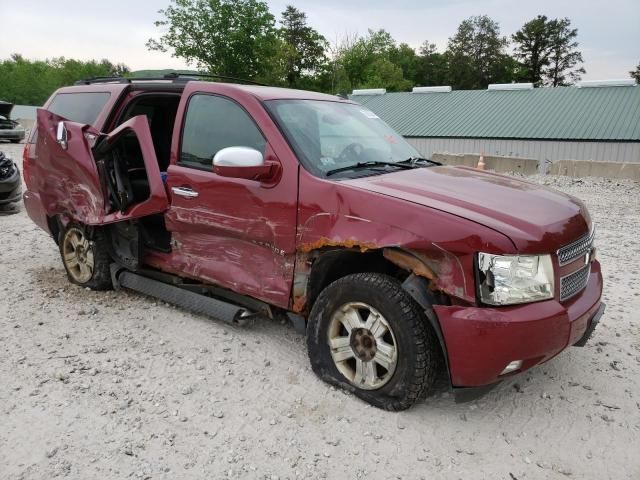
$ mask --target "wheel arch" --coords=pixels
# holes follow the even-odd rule
[[[334,281],[351,274],[368,272],[377,273],[383,273],[397,278],[402,275],[402,269],[385,259],[381,249],[362,251],[356,248],[331,248],[329,249],[310,252],[311,268],[308,275],[306,289],[306,298],[307,310],[310,311],[315,301],[323,289]]]
[[[359,246],[331,246],[298,253],[296,259],[295,273],[292,300],[292,310],[301,314],[308,313],[322,290],[331,283],[349,274],[366,272],[387,274],[403,282],[413,275],[422,278],[430,285],[437,283],[437,275],[429,265],[409,250],[398,247],[370,248]],[[450,303],[448,296],[445,292],[434,289],[430,297],[433,303]]]

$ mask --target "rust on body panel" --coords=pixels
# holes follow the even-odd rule
[[[342,241],[338,240],[332,240],[326,237],[321,237],[321,238],[313,242],[301,244],[297,249],[299,252],[308,253],[314,250],[320,249],[324,247],[338,247],[359,249],[363,253],[369,250],[380,248],[377,245],[371,242],[363,242],[353,238]]]
[[[398,266],[404,269],[412,272],[419,276],[421,276],[430,280],[434,280],[436,277],[435,273],[419,259],[409,254],[396,249],[384,248],[383,253],[385,258]]]

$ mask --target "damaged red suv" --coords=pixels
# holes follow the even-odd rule
[[[37,129],[25,150],[24,175],[27,186],[24,201],[30,217],[57,242],[70,282],[94,289],[129,288],[228,322],[242,323],[253,317],[285,315],[306,334],[312,368],[322,379],[349,390],[375,406],[391,410],[406,409],[430,391],[438,368],[444,366],[455,392],[471,393],[546,361],[571,345],[584,345],[603,312],[601,271],[594,250],[594,227],[585,206],[575,198],[538,185],[470,168],[444,166],[426,159],[372,112],[349,100],[323,94],[260,86],[208,82],[176,77],[160,80],[93,79],[55,92],[38,114]]]

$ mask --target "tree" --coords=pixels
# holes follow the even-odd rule
[[[437,51],[435,44],[425,41],[420,48],[416,63],[416,72],[413,78],[416,85],[423,86],[441,86],[449,84],[448,69],[448,60],[447,55]]]
[[[635,70],[629,72],[630,76],[635,79],[638,84],[640,84],[640,63],[639,63]]]
[[[536,18],[525,23],[512,37],[513,42],[515,43],[514,54],[521,64],[523,72],[523,80],[532,83],[536,86],[541,86],[543,82],[544,69],[549,65],[552,48],[552,41],[551,36],[553,23],[545,15],[538,15]]]
[[[388,54],[388,58],[390,62],[400,68],[404,79],[413,81],[417,74],[418,58],[414,49],[405,43],[401,43],[390,48]]]
[[[363,37],[354,36],[345,38],[338,47],[333,62],[333,67],[338,91],[347,91],[354,88],[369,87],[386,88],[391,91],[405,90],[411,87],[412,82],[404,77],[403,67],[412,69],[409,49],[415,55],[408,45],[398,47],[392,36],[386,30],[369,30],[367,36]],[[400,64],[395,64],[394,60]]]
[[[281,21],[282,27],[279,31],[280,37],[283,41],[284,55],[286,66],[286,82],[289,87],[299,86],[300,79],[305,72],[311,75],[316,74],[326,61],[325,50],[327,46],[327,40],[314,29],[307,25],[307,19],[305,13],[289,5],[282,14]]]
[[[556,19],[549,22],[550,43],[549,66],[543,70],[544,80],[546,84],[554,87],[572,84],[580,79],[582,74],[586,73],[585,69],[577,66],[583,62],[583,58],[581,52],[577,50],[579,44],[576,40],[578,30],[570,28],[572,22],[567,18]]]
[[[505,76],[505,71],[503,67],[505,62],[505,48],[508,42],[506,38],[500,36],[499,24],[487,16],[472,16],[460,24],[455,35],[449,39],[447,52],[449,63],[452,86],[456,88],[469,89],[486,88],[489,83],[501,83],[508,82],[513,79]]]
[[[270,13],[266,3],[258,0],[172,0],[168,8],[158,11],[165,19],[154,22],[156,26],[166,29],[159,39],[150,39],[147,43],[148,49],[162,51],[173,50],[173,55],[182,58],[188,63],[217,74],[245,78],[261,79],[270,75],[270,60],[276,54],[277,40],[274,16]]]
[[[18,54],[13,54],[11,58],[0,62],[0,99],[18,104],[31,105],[42,105],[57,88],[72,84],[76,81],[84,78],[128,73],[129,69],[123,64],[114,64],[105,59],[98,61],[83,61],[61,57],[57,58],[31,61]]]
[[[411,81],[404,78],[403,71],[401,67],[393,63],[388,58],[380,57],[373,61],[367,68],[365,72],[365,81],[358,87],[371,88],[384,88],[390,91],[404,91],[410,89],[412,85]]]

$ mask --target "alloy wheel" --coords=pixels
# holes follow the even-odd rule
[[[332,358],[336,367],[345,378],[353,385],[361,389],[370,390],[381,388],[391,379],[396,368],[398,356],[397,343],[393,332],[389,324],[382,314],[370,305],[360,302],[349,302],[337,309],[331,319],[328,331],[328,341]]]
[[[81,284],[88,282],[92,279],[95,264],[94,259],[93,246],[82,230],[73,226],[65,232],[62,249],[64,262],[68,272],[75,281]]]

